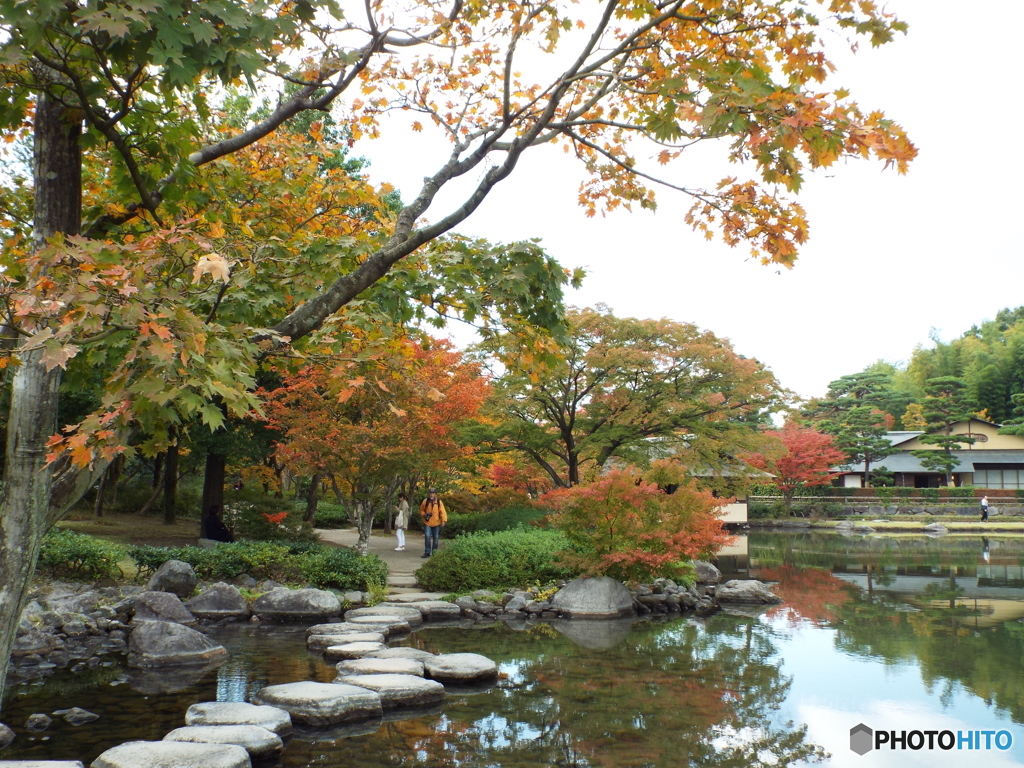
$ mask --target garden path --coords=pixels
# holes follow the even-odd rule
[[[440,592],[435,596],[431,593],[420,593],[414,573],[423,562],[421,558],[423,543],[422,535],[408,532],[406,549],[400,552],[395,551],[396,541],[395,536],[374,532],[370,539],[368,551],[382,558],[389,568],[388,584],[392,595],[408,594],[410,597],[430,594],[432,597],[423,597],[419,599],[436,599],[440,597]],[[359,534],[355,528],[347,529],[315,529],[323,543],[334,546],[355,547]]]

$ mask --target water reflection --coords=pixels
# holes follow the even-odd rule
[[[1024,722],[1024,541],[994,537],[895,538],[843,537],[807,532],[753,535],[733,558],[736,566],[775,583],[784,605],[723,613],[706,620],[529,623],[422,630],[400,641],[435,652],[481,652],[497,660],[502,677],[490,688],[451,692],[440,710],[402,713],[352,728],[297,733],[281,760],[283,768],[336,765],[372,768],[387,766],[602,766],[632,768],[691,766],[781,766],[826,760],[823,744],[845,759],[849,727],[864,718],[903,717],[911,728],[938,717],[982,728],[994,717]],[[304,649],[304,629],[245,625],[220,631],[217,638],[230,648],[230,659],[217,670],[186,681],[185,689],[157,695],[128,680],[136,672],[113,666],[78,676],[63,673],[36,687],[18,687],[5,707],[3,720],[18,729],[29,714],[78,705],[99,713],[102,720],[76,729],[58,720],[44,736],[30,737],[22,731],[2,758],[93,759],[104,749],[129,739],[156,739],[182,723],[185,709],[196,700],[248,700],[262,686],[299,680],[333,681],[335,669]],[[1024,743],[1024,730],[1012,725],[1015,740]]]

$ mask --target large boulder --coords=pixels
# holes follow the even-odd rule
[[[427,680],[419,676],[403,674],[357,674],[339,676],[335,684],[347,684],[374,691],[380,695],[382,709],[425,707],[442,702],[445,697],[445,688],[441,683],[434,680]]]
[[[583,578],[572,581],[555,594],[551,602],[553,609],[572,618],[598,618],[603,619],[627,616],[633,614],[633,599],[631,593],[621,582],[609,577],[597,577],[595,578]]]
[[[0,749],[3,749],[10,745],[14,740],[16,736],[14,732],[10,727],[3,723],[0,723]]]
[[[716,588],[715,596],[719,603],[763,604],[780,604],[783,600],[773,593],[762,582],[755,580],[731,580]]]
[[[227,659],[227,652],[224,647],[215,643],[205,635],[193,629],[173,622],[153,621],[144,621],[138,623],[132,631],[129,644],[128,665],[136,667],[155,667],[185,665],[211,665]]]
[[[165,562],[159,567],[150,579],[147,585],[148,591],[158,591],[172,593],[183,599],[191,595],[197,585],[197,577],[191,565],[182,561],[173,559]]]
[[[232,744],[244,748],[254,760],[270,759],[283,750],[283,741],[278,735],[267,729],[252,725],[205,725],[177,728],[164,736],[164,741],[208,744]]]
[[[125,743],[104,752],[92,763],[90,768],[251,768],[251,761],[245,749],[237,745],[201,744],[167,741],[152,742],[137,741]]]
[[[289,712],[294,723],[313,726],[325,726],[339,723],[380,718],[382,711],[380,695],[367,689],[343,684],[310,682],[309,681],[271,686],[262,689],[255,695],[255,703],[277,707]]]
[[[260,706],[239,702],[204,702],[191,705],[186,713],[185,720],[187,725],[200,726],[253,725],[272,731],[280,736],[290,734],[292,730],[291,718],[287,711],[271,706]]]
[[[45,656],[57,649],[64,647],[64,642],[55,635],[48,632],[41,632],[33,629],[18,635],[13,644],[11,655],[16,658],[34,654]]]
[[[260,597],[253,603],[253,611],[263,619],[281,622],[319,622],[340,615],[342,608],[340,601],[332,592],[316,589],[307,589],[291,590],[283,587],[273,589]]]
[[[132,623],[148,621],[173,622],[187,626],[193,626],[197,623],[195,616],[190,612],[176,595],[170,592],[154,591],[146,591],[134,597],[134,615]]]
[[[498,672],[496,663],[492,660],[479,654],[471,653],[454,653],[438,655],[423,661],[425,675],[430,678],[441,682],[470,683],[489,681],[497,678]]]
[[[207,588],[199,595],[186,602],[187,609],[195,616],[201,619],[219,620],[228,619],[247,620],[251,613],[248,603],[237,587],[222,582],[218,582]]]
[[[694,562],[694,567],[698,584],[718,584],[721,579],[721,572],[717,567],[710,563],[698,560]]]

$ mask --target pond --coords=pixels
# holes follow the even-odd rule
[[[705,621],[691,618],[606,624],[566,623],[420,630],[401,642],[439,652],[478,651],[498,661],[503,678],[489,690],[450,695],[441,711],[343,733],[317,732],[295,736],[282,758],[282,766],[613,766],[779,766],[819,762],[829,766],[983,765],[993,768],[1024,763],[1024,537],[852,537],[806,532],[751,533],[720,559],[724,570],[774,581],[785,603],[768,611],[718,614]],[[307,679],[333,680],[334,670],[304,649],[302,629],[246,625],[220,631],[218,638],[232,651],[228,664],[198,680],[136,679],[118,663],[76,674],[61,672],[40,685],[14,688],[1,718],[19,732],[1,758],[93,759],[106,748],[130,739],[157,739],[182,724],[185,710],[195,701],[246,700],[263,685]],[[1009,750],[876,750],[863,757],[850,751],[850,729],[862,722],[879,731],[1007,731],[1013,738]],[[20,728],[29,714],[79,706],[101,715],[97,722],[74,728],[57,719],[44,734],[32,736]]]

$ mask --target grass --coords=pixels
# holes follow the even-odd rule
[[[58,523],[59,527],[124,544],[140,544],[175,547],[197,543],[199,536],[199,522],[194,520],[178,520],[174,525],[165,525],[160,517],[131,514],[107,514],[101,518],[74,515]]]

